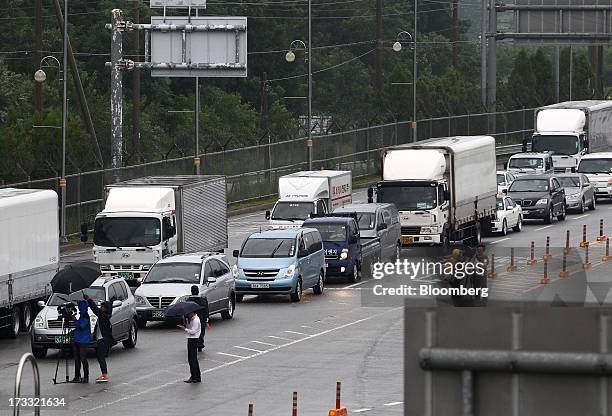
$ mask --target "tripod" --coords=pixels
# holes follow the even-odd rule
[[[69,358],[66,354],[66,344],[70,348],[70,333],[69,320],[66,316],[60,315],[62,319],[61,338],[61,347],[59,351],[57,359],[56,364],[55,374],[53,380],[54,385],[59,384],[63,384],[70,383],[69,374]],[[66,355],[65,356],[65,381],[57,381],[59,367],[61,359],[62,354]],[[67,340],[69,341],[67,344],[63,342]]]

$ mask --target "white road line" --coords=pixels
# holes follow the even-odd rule
[[[510,237],[505,237],[507,238],[504,238],[490,242],[490,244],[494,244],[505,241],[510,239]]]
[[[217,352],[217,354],[224,355],[224,356],[228,356],[241,359],[248,358],[251,356],[246,357],[244,356],[237,355],[221,352]]]
[[[301,325],[302,328],[312,329],[316,329],[314,327],[305,325]]]
[[[552,225],[549,225],[535,229],[535,231],[540,231],[551,227],[554,225],[550,224]]]
[[[392,402],[384,404],[382,405],[385,406],[389,407],[399,405],[404,403],[400,401],[396,402]]]
[[[254,349],[246,347],[240,346],[234,346],[234,348],[237,348],[246,350],[254,352],[263,352],[262,350]]]
[[[298,340],[293,340],[289,343],[279,346],[270,349],[259,353],[230,362],[202,371],[202,375],[231,366],[244,361],[290,346],[315,338],[355,325],[377,318],[385,314],[403,309],[403,306],[390,309],[380,313],[371,315],[336,327],[331,328]],[[79,413],[88,413],[102,409],[112,405],[156,391],[167,388],[169,386],[182,382],[183,378],[174,380],[155,386],[146,389],[97,406],[86,410],[83,410]]]
[[[268,337],[270,338],[282,340],[287,341],[295,341],[292,339],[286,338],[275,336],[269,335]]]
[[[372,410],[371,408],[359,408],[361,409],[356,409],[351,411],[351,413],[357,413],[366,412]]]
[[[268,343],[255,340],[249,342],[256,343],[262,345],[270,346],[274,347],[278,345],[276,344]]]
[[[360,285],[366,283],[370,281],[368,280],[362,280],[362,281],[346,286],[341,289],[349,289]]]
[[[282,332],[293,334],[305,336],[309,336],[311,334],[308,334],[300,332],[294,331],[286,330]]]
[[[579,219],[584,218],[590,215],[591,214],[585,214],[580,216],[574,217],[571,219],[575,220]]]

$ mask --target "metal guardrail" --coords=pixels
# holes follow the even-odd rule
[[[27,360],[31,362],[33,370],[35,395],[38,400],[40,400],[40,375],[38,366],[35,357],[30,353],[26,353],[20,359],[17,371],[15,382],[14,394],[13,399],[16,401],[13,404],[13,416],[18,416],[20,412],[20,405],[21,403],[20,399],[21,383],[23,368]],[[34,412],[35,416],[40,416],[40,403],[38,403],[34,408]]]

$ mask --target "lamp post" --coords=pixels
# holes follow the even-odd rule
[[[308,66],[308,104],[307,127],[308,166],[308,170],[312,170],[312,161],[313,157],[312,148],[313,144],[312,135],[312,74],[311,43],[309,40],[308,45],[303,41],[298,39],[291,42],[289,49],[285,56],[286,61],[290,63],[294,62],[296,57],[294,51],[296,49],[300,46],[305,50],[305,61]],[[309,1],[309,39],[310,41],[311,29],[311,23],[310,0]]]
[[[41,83],[46,80],[46,74],[43,68],[56,66],[54,65],[48,65],[47,61],[50,60],[56,63],[63,85],[62,120],[62,124],[61,128],[62,134],[62,156],[61,173],[59,182],[59,186],[61,191],[60,227],[60,242],[67,242],[66,233],[66,181],[65,177],[66,173],[66,150],[67,116],[67,88],[66,71],[65,73],[67,54],[66,55],[67,39],[66,29],[67,25],[67,21],[65,21],[64,44],[64,61],[63,66],[56,57],[50,55],[46,56],[41,59],[39,69],[35,72],[34,77],[35,81]],[[66,5],[65,16],[67,16],[67,0]]]
[[[402,41],[408,39],[412,43],[413,55],[412,87],[413,103],[412,107],[413,112],[411,125],[413,133],[413,142],[417,142],[416,105],[417,104],[416,97],[417,68],[416,51],[416,40],[408,31],[402,31],[397,34],[396,41],[392,47],[395,52],[400,52],[402,48]]]

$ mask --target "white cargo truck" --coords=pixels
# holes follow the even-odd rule
[[[352,173],[348,171],[321,170],[317,171],[302,171],[286,175],[279,178],[279,198],[272,211],[266,211],[266,217],[273,228],[297,228],[301,226],[304,220],[312,214],[326,214],[341,206],[352,202]]]
[[[414,144],[404,145],[388,149],[383,154],[382,181],[378,182],[376,188],[376,202],[393,203],[397,207],[400,217],[402,245],[440,245],[447,246],[452,241],[472,245],[479,243],[483,231],[488,232],[495,216],[497,187],[496,178],[495,139],[489,136],[461,136],[455,137],[429,139]],[[373,198],[374,188],[368,191],[369,201]]]
[[[568,101],[535,109],[534,129],[530,148],[526,141],[523,146],[523,151],[548,152],[552,154],[554,169],[558,172],[562,172],[576,168],[582,156],[587,153],[610,151],[612,147],[612,100],[587,100],[583,101]]]
[[[0,189],[0,330],[10,337],[16,337],[20,331],[27,331],[34,316],[37,301],[42,300],[51,293],[50,282],[59,269],[59,246],[58,201],[57,194],[51,190],[13,189]]]
[[[226,189],[226,181],[224,176],[170,176],[166,177],[148,177],[121,182],[107,186],[107,196],[104,210],[96,216],[94,226],[94,242],[93,253],[94,261],[100,264],[102,273],[106,275],[114,275],[125,278],[131,286],[137,286],[140,280],[148,271],[151,265],[163,258],[174,254],[201,251],[220,251],[226,248],[228,243]]]

